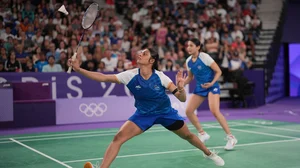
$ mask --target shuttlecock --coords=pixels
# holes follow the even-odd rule
[[[67,15],[69,14],[64,5],[63,5],[57,10]]]

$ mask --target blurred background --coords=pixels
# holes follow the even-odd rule
[[[234,134],[239,141],[234,152],[223,151],[225,133],[210,111],[207,100],[195,111],[199,118],[203,127],[213,137],[205,144],[211,149],[218,149],[220,156],[224,158],[227,167],[234,168],[283,168],[294,168],[300,165],[299,157],[300,103],[300,0],[294,0],[76,0],[1,0],[0,11],[0,167],[41,167],[46,168],[69,167],[82,167],[87,160],[99,164],[107,147],[122,124],[135,112],[134,99],[125,85],[93,81],[75,72],[68,74],[66,62],[75,52],[83,31],[81,23],[84,12],[91,3],[97,2],[101,8],[97,19],[91,28],[87,30],[78,50],[78,57],[81,67],[90,71],[113,74],[137,67],[136,58],[138,51],[144,48],[158,47],[160,69],[175,82],[176,72],[181,69],[186,70],[185,61],[189,56],[186,51],[187,41],[191,38],[198,38],[203,45],[203,50],[213,58],[223,72],[219,82],[221,90],[220,108]],[[205,161],[201,153],[169,131],[160,126],[155,126],[144,134],[127,142],[111,167],[163,167],[182,168],[211,167],[213,163]],[[178,110],[179,114],[186,118],[185,110],[187,102],[182,103],[173,95],[168,92],[172,106]],[[196,85],[194,80],[185,89],[189,98]],[[69,15],[58,11],[63,4]],[[189,129],[196,134],[195,128],[187,121]]]
[[[92,71],[106,73],[117,73],[137,67],[136,60],[136,53],[143,48],[157,47],[159,54],[159,70],[164,71],[173,81],[177,70],[182,69],[186,70],[185,61],[188,55],[185,48],[189,38],[198,38],[203,45],[203,51],[209,54],[217,63],[223,72],[222,76],[219,80],[221,88],[221,109],[254,109],[274,102],[282,98],[300,96],[300,25],[297,20],[299,13],[300,2],[296,0],[153,0],[149,1],[141,0],[100,0],[96,1],[84,0],[43,0],[39,1],[21,0],[2,0],[0,11],[0,99],[1,114],[0,119],[0,127],[7,128],[41,126],[50,125],[88,123],[126,120],[134,111],[131,95],[127,88],[122,85],[106,83],[99,83],[90,80],[76,73],[67,74],[67,59],[73,55],[82,33],[81,20],[84,12],[90,3],[96,2],[101,6],[99,17],[83,38],[77,54],[82,68]],[[93,103],[97,105],[102,102],[106,107],[104,111],[109,111],[119,117],[96,116],[97,107],[90,107]],[[88,106],[93,117],[82,119],[83,111],[89,111],[78,106],[83,103]],[[184,115],[185,104],[181,104],[172,98],[173,105]],[[110,108],[117,100],[127,109],[120,115],[121,104],[119,108]],[[205,114],[208,109],[207,101],[198,109],[199,115]],[[63,5],[70,14],[66,15],[57,10]],[[187,86],[188,93],[192,92],[195,86],[195,81]],[[70,119],[76,113],[78,118]],[[132,102],[129,107],[127,102]]]

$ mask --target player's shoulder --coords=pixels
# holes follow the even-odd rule
[[[154,72],[157,76],[161,77],[166,75],[165,74],[164,72],[159,70],[155,70]]]
[[[155,70],[154,73],[161,79],[163,79],[167,77],[168,79],[168,77],[163,71]]]
[[[200,52],[199,57],[200,58],[205,58],[203,59],[208,58],[211,56],[209,54],[202,52]]]
[[[186,60],[187,64],[190,60],[191,62],[192,56],[192,55],[190,55]]]
[[[124,73],[128,74],[129,75],[137,75],[139,71],[139,69],[137,68],[133,68],[135,69],[132,69],[124,71]]]
[[[201,60],[205,65],[210,66],[214,61],[209,54],[202,52],[199,54],[200,61]]]

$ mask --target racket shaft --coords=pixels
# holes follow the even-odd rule
[[[78,44],[75,52],[71,58],[73,62],[76,58],[78,49],[80,45],[82,40],[85,33],[85,30],[84,30],[82,35],[81,36],[81,37]],[[72,69],[72,67],[71,65],[68,69],[67,73],[71,73]]]

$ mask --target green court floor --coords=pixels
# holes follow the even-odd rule
[[[220,156],[225,160],[225,167],[230,168],[300,168],[300,124],[270,121],[254,120],[234,120],[229,122],[232,131],[239,141],[234,151],[224,151],[223,148],[226,142],[224,133],[220,126],[215,122],[202,123],[205,129],[211,135],[211,139],[205,144],[211,149],[218,151]],[[112,139],[118,129],[99,129],[95,130],[64,132],[9,136],[4,136],[0,137],[0,168],[59,168],[67,167],[82,168],[86,161],[90,161],[95,164],[101,160],[106,148]],[[202,152],[196,149],[187,142],[160,126],[155,126],[143,134],[132,139],[123,145],[121,150],[117,158],[111,167],[114,168],[151,168],[155,167],[162,168],[205,168],[216,167],[211,161],[203,158]],[[189,124],[190,129],[194,132],[197,131]]]

